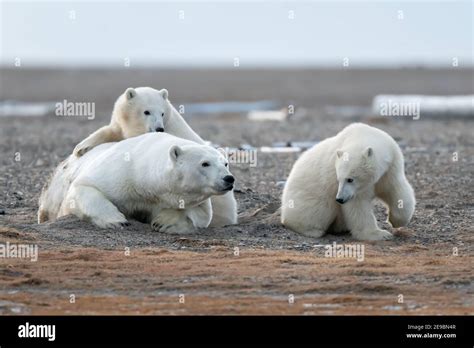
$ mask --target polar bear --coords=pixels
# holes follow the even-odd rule
[[[209,227],[212,217],[211,196],[225,194],[233,189],[234,179],[228,168],[228,161],[221,152],[209,146],[203,145],[167,134],[149,133],[119,142],[100,145],[79,158],[73,155],[66,160],[64,165],[59,167],[53,177],[49,186],[42,194],[40,204],[44,211],[48,211],[49,218],[53,220],[64,215],[73,214],[82,219],[88,219],[100,228],[110,228],[128,225],[128,218],[138,218],[142,221],[151,223],[152,229],[162,232],[181,233],[190,232],[197,228]]]
[[[165,132],[201,144],[206,142],[190,127],[169,100],[167,89],[158,90],[148,87],[139,87],[137,88],[128,88],[117,100],[114,107],[110,124],[99,129],[76,146],[73,153],[80,157],[101,143],[114,142],[149,132]],[[212,197],[213,215],[211,226],[218,227],[237,223],[237,204],[232,190],[226,194]]]
[[[411,220],[415,206],[415,197],[414,192],[405,175],[403,155],[397,143],[386,132],[359,122],[348,126],[336,135],[321,142],[303,154],[293,166],[283,192],[281,222],[287,227],[304,235],[312,237],[322,237],[327,231],[340,232],[350,231],[353,237],[360,240],[385,240],[393,237],[391,233],[378,227],[373,211],[372,200],[377,198],[384,202],[390,212],[388,220],[393,227],[405,226]]]
[[[98,145],[109,142],[114,142],[146,133],[147,132],[164,132],[164,117],[170,113],[170,108],[167,102],[168,96],[168,92],[165,88],[159,91],[148,87],[141,87],[139,88],[128,88],[115,102],[110,123],[94,132],[75,147],[73,154],[79,157]]]

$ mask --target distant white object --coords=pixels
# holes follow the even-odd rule
[[[409,117],[414,119],[418,119],[425,116],[430,117],[474,117],[474,95],[454,96],[436,96],[414,95],[378,95],[373,99],[372,106],[372,113],[378,116],[390,116]]]
[[[0,102],[0,116],[44,116],[50,113],[54,112],[56,103],[54,102],[26,102],[5,100]]]
[[[272,111],[267,110],[251,111],[248,114],[248,119],[252,121],[283,121],[287,119],[288,117],[288,112],[286,108],[279,110],[270,110]]]
[[[269,147],[263,146],[265,147],[261,147],[260,150],[263,153],[290,153],[301,152],[302,150],[301,148],[297,147]]]

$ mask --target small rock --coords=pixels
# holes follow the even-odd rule
[[[35,166],[39,167],[40,166],[44,166],[45,163],[44,160],[42,160],[41,158],[39,159],[35,162]]]

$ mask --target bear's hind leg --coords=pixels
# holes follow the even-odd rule
[[[416,202],[414,192],[411,186],[402,171],[395,171],[394,169],[390,169],[378,182],[375,187],[375,191],[376,197],[382,200],[388,207],[388,221],[394,228],[405,226],[408,224],[412,217],[414,212]]]
[[[314,238],[319,238],[325,235],[330,226],[336,217],[336,208],[332,202],[328,204],[322,200],[307,200],[299,197],[292,199],[287,199],[287,201],[282,204],[282,210],[281,221],[284,226],[303,235]]]
[[[119,211],[115,205],[111,202],[97,189],[90,186],[78,185],[71,187],[65,200],[64,200],[60,215],[74,214],[80,218],[86,218],[90,219],[92,223],[102,228],[111,228],[125,226],[129,224],[125,216]]]
[[[351,232],[353,237],[359,240],[387,240],[393,238],[393,235],[389,232],[378,227],[377,222],[373,213],[373,209],[371,201],[367,199],[353,199],[342,205],[341,209],[343,214],[345,223]]]

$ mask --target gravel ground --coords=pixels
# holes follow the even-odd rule
[[[190,314],[209,313],[352,314],[356,313],[473,314],[472,255],[474,200],[472,178],[474,158],[473,122],[469,120],[435,120],[423,117],[419,120],[376,118],[366,114],[350,118],[327,115],[326,105],[370,105],[371,98],[378,93],[473,94],[473,71],[382,70],[364,71],[89,71],[2,70],[0,100],[11,99],[26,101],[76,100],[97,102],[96,120],[61,118],[55,116],[0,118],[1,187],[0,198],[0,241],[33,241],[40,246],[40,262],[30,263],[8,259],[0,260],[0,313],[131,313]],[[278,210],[282,188],[279,182],[285,180],[298,154],[273,154],[258,152],[258,166],[233,165],[231,169],[237,180],[235,193],[239,206],[240,223],[235,226],[200,231],[189,235],[169,235],[151,232],[150,226],[136,222],[122,230],[101,230],[72,216],[41,225],[36,224],[37,201],[42,186],[55,166],[71,152],[75,144],[108,120],[113,101],[127,86],[167,87],[175,105],[190,102],[275,100],[283,105],[291,103],[306,110],[305,114],[285,122],[249,122],[244,115],[188,116],[188,122],[202,137],[222,146],[267,146],[280,141],[318,141],[333,135],[352,121],[365,122],[385,130],[398,141],[405,155],[407,176],[415,190],[418,203],[412,222],[406,227],[394,231],[396,238],[392,241],[366,244],[365,261],[360,263],[353,260],[328,260],[315,244],[356,243],[349,235],[329,235],[317,240],[295,234],[280,226]],[[83,297],[82,307],[68,308],[57,299],[73,289]],[[176,308],[175,298],[181,291],[196,299],[187,306]],[[385,210],[378,204],[375,209],[379,223],[387,229]],[[116,255],[126,248],[134,249],[134,263]],[[291,292],[306,300],[295,306],[288,306],[287,297]],[[400,292],[410,297],[410,305],[396,302]],[[233,256],[236,246],[245,258],[236,260]],[[163,267],[163,258],[172,262],[173,267]],[[65,272],[72,267],[76,270],[71,278]],[[200,286],[190,287],[186,284],[197,280]],[[88,279],[94,279],[93,285],[86,285]],[[203,276],[201,268],[209,268]],[[94,268],[99,274],[89,274]]]

